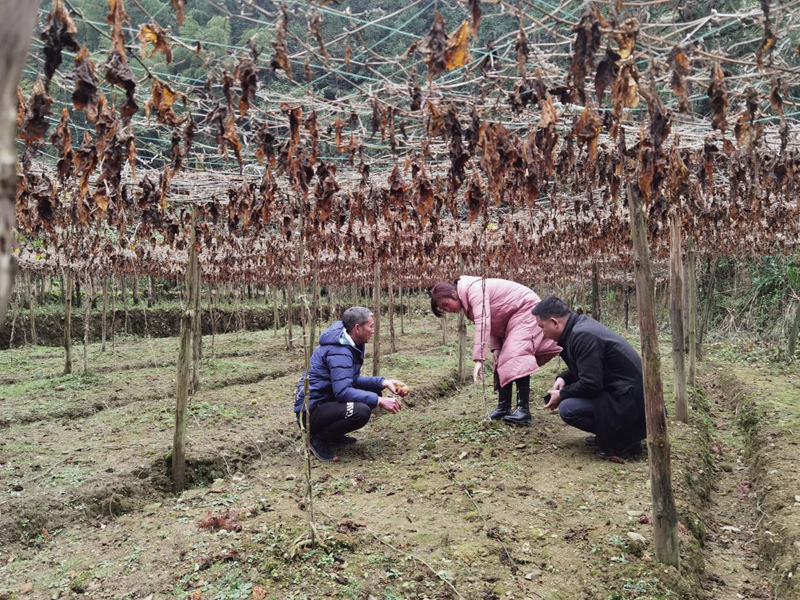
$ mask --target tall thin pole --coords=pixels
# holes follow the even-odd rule
[[[380,262],[378,256],[375,256],[374,271],[373,303],[374,323],[373,348],[373,376],[378,376],[380,373],[380,324],[381,294],[380,290],[381,286],[381,271]]]
[[[66,284],[62,292],[65,305],[64,334],[65,362],[64,375],[70,374],[72,370],[71,345],[71,327],[72,305],[73,283],[73,276],[71,272],[68,272],[66,278]]]
[[[637,301],[644,375],[646,420],[648,439],[655,555],[660,562],[679,568],[678,520],[671,483],[670,441],[668,436],[660,368],[661,364],[655,310],[655,285],[651,266],[646,224],[641,204],[640,192],[634,183],[628,183],[627,190],[634,247]]]
[[[670,311],[674,384],[676,419],[688,424],[688,411],[686,377],[685,369],[684,324],[684,315],[683,272],[681,256],[681,229],[680,216],[677,210],[673,210],[670,215],[671,228],[670,233]]]
[[[696,258],[694,240],[690,235],[688,245],[687,270],[687,275],[686,282],[688,286],[688,335],[689,359],[688,384],[693,387],[696,385],[696,370],[698,350],[697,323],[697,296],[696,273]]]

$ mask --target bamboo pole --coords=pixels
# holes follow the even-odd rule
[[[645,394],[645,404],[648,438],[655,555],[660,562],[679,568],[678,520],[671,483],[670,443],[668,436],[660,368],[660,356],[655,310],[655,285],[651,266],[646,224],[641,204],[640,192],[634,183],[628,183],[627,190],[634,249],[638,314],[642,347]]]
[[[390,349],[391,353],[397,353],[396,344],[396,338],[394,322],[394,301],[393,286],[392,271],[390,267],[387,272],[388,300],[388,314],[389,320],[390,342]]]
[[[697,360],[698,351],[697,334],[697,295],[696,272],[696,257],[694,239],[690,235],[688,243],[687,272],[687,277],[686,281],[688,288],[688,336],[689,358],[688,383],[691,387],[696,386]]]
[[[189,260],[187,261],[185,287],[181,317],[179,352],[177,364],[177,374],[175,424],[172,455],[172,493],[178,493],[184,490],[186,477],[185,472],[186,454],[185,449],[189,391],[190,385],[190,352],[192,352],[193,313],[195,308],[194,299],[196,262],[194,259],[196,235],[196,208],[193,206],[192,213],[189,252]]]
[[[597,263],[595,261],[592,265],[592,316],[596,321],[601,322],[601,311],[600,294],[599,275]]]
[[[35,314],[35,294],[32,288],[30,272],[26,272],[25,280],[26,282],[26,293],[29,312],[29,316],[31,340],[32,345],[37,346],[37,336]]]
[[[88,350],[90,326],[91,305],[93,293],[91,278],[87,276],[84,288],[86,296],[84,302],[84,324],[82,356],[83,362],[83,372],[84,376],[88,375]]]
[[[380,293],[381,271],[379,259],[376,255],[374,259],[374,276],[373,299],[374,326],[373,345],[373,376],[380,376],[380,323],[381,295]]]
[[[66,278],[66,284],[62,291],[64,299],[65,305],[64,334],[65,362],[64,375],[70,374],[72,370],[71,345],[71,327],[72,305],[73,279],[72,273],[68,272]]]
[[[707,330],[710,314],[710,310],[713,302],[713,297],[716,280],[716,274],[720,259],[718,257],[712,264],[710,272],[708,288],[706,294],[703,318],[698,334],[698,358],[702,360],[702,346],[705,333]]]
[[[680,215],[676,209],[670,213],[670,311],[674,388],[676,419],[688,424],[688,409],[685,365],[684,326],[684,287],[682,261]]]

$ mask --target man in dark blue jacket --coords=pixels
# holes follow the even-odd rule
[[[309,424],[311,452],[319,459],[325,461],[338,460],[332,446],[355,443],[356,439],[346,434],[361,428],[368,422],[373,409],[379,406],[392,413],[400,412],[401,404],[397,398],[379,396],[384,388],[395,394],[399,392],[397,386],[406,386],[402,382],[381,377],[362,377],[360,371],[364,360],[365,346],[374,333],[374,319],[371,311],[363,307],[351,307],[344,312],[342,320],[336,322],[320,335],[320,344],[311,356],[308,377],[308,404],[304,410],[305,395],[304,372],[297,386],[294,410],[300,423]]]
[[[642,453],[641,441],[646,437],[643,376],[641,358],[630,344],[618,334],[592,319],[572,312],[562,300],[552,296],[541,301],[532,311],[545,336],[559,344],[563,349],[560,355],[568,368],[557,377],[552,389],[548,392],[549,400],[545,408],[558,409],[561,417],[567,424],[597,435],[586,440],[587,444],[599,446],[601,458],[617,457],[626,458]]]

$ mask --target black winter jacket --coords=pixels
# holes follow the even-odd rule
[[[598,446],[605,448],[615,448],[628,446],[646,437],[642,360],[632,346],[620,335],[587,316],[571,313],[558,342],[563,349],[561,357],[569,368],[560,375],[567,384],[561,391],[561,398],[575,397],[593,400]]]

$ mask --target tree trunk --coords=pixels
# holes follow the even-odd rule
[[[601,322],[601,314],[600,291],[599,276],[597,263],[593,263],[592,268],[592,316],[596,321]]]
[[[71,326],[72,304],[73,280],[73,276],[70,271],[67,275],[65,288],[62,290],[65,304],[64,333],[65,362],[64,375],[70,374],[72,371],[71,344]]]
[[[14,236],[16,196],[16,171],[17,167],[16,144],[16,92],[21,73],[26,61],[37,17],[39,5],[39,0],[3,0],[3,18],[0,22],[0,62],[3,66],[3,74],[0,78],[0,329],[4,326],[17,268],[17,258],[11,253],[16,244]]]
[[[182,305],[179,350],[177,365],[176,401],[175,424],[171,467],[172,489],[173,493],[179,493],[185,489],[185,463],[186,457],[185,446],[186,430],[188,414],[188,403],[190,384],[190,364],[192,349],[192,338],[195,304],[194,300],[196,269],[197,262],[193,258],[196,236],[196,211],[193,207],[192,214],[189,253],[186,270],[185,290]]]
[[[687,274],[686,283],[688,287],[688,340],[689,356],[688,385],[692,387],[696,387],[696,370],[698,350],[697,335],[697,295],[696,272],[696,258],[694,241],[692,237],[689,237],[688,246],[687,269]]]
[[[711,307],[713,302],[713,297],[716,280],[716,274],[720,259],[718,257],[711,267],[707,292],[706,293],[704,312],[701,326],[698,335],[698,358],[702,359],[702,345],[705,333],[707,330],[710,314]]]
[[[688,423],[688,412],[685,359],[684,334],[683,330],[684,318],[683,270],[681,257],[682,253],[681,244],[681,229],[680,216],[676,209],[670,215],[670,312],[672,347],[674,383],[674,394],[676,418],[684,423]]]
[[[655,555],[660,562],[679,568],[678,520],[671,483],[670,443],[668,436],[660,368],[660,354],[655,312],[655,292],[654,277],[651,269],[647,230],[638,188],[632,183],[628,183],[627,192],[634,247],[637,301],[642,348],[645,392],[645,404],[648,438]]]
[[[373,302],[374,324],[373,347],[373,376],[380,376],[380,321],[381,297],[380,290],[381,282],[380,263],[378,257],[375,257],[374,270]]]
[[[388,314],[389,320],[390,342],[390,353],[397,353],[396,344],[396,337],[394,325],[394,300],[393,287],[392,272],[390,268],[387,274],[388,298]]]
[[[32,287],[30,273],[26,273],[26,293],[29,312],[31,342],[35,347],[37,344],[37,338],[35,314],[35,293]]]
[[[83,351],[82,355],[83,361],[83,372],[84,376],[88,375],[88,350],[90,327],[91,304],[93,292],[91,278],[87,277],[84,288],[86,296],[84,307],[84,320]]]

